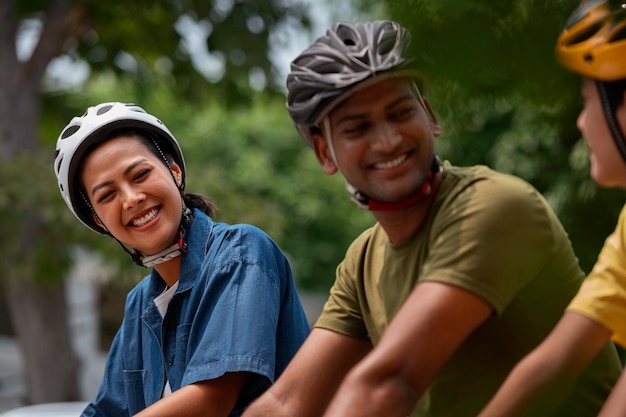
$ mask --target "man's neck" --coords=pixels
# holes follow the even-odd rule
[[[393,244],[398,244],[403,242],[408,239],[417,231],[424,221],[428,213],[438,191],[442,180],[442,174],[438,173],[434,179],[432,185],[432,190],[429,196],[410,206],[400,210],[392,211],[372,211],[374,216],[386,233]]]

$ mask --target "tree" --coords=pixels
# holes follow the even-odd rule
[[[30,403],[78,399],[77,374],[78,364],[69,342],[62,277],[69,263],[67,242],[80,235],[57,196],[56,186],[50,182],[52,145],[65,122],[84,110],[84,103],[69,103],[62,91],[51,89],[45,72],[55,57],[64,56],[88,66],[91,74],[110,72],[120,77],[130,77],[135,80],[138,98],[164,78],[156,75],[167,75],[171,88],[191,101],[201,101],[207,96],[218,95],[229,104],[242,103],[258,88],[275,88],[274,71],[268,59],[268,40],[274,30],[287,22],[298,22],[306,28],[305,9],[294,4],[288,7],[278,0],[255,1],[239,0],[229,2],[136,0],[131,2],[108,2],[57,0],[28,2],[7,0],[0,3],[0,153],[1,179],[7,191],[0,201],[0,227],[4,237],[2,264],[8,304],[14,330],[19,340],[25,365]],[[17,39],[34,26],[35,46],[28,56],[21,58],[16,47]],[[206,45],[197,52],[191,49],[185,25],[203,32],[200,45]],[[207,65],[198,59],[203,53],[218,64],[215,70],[202,73]]]

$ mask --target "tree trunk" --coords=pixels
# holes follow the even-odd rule
[[[34,403],[79,400],[78,378],[79,362],[71,344],[64,287],[63,282],[38,284],[43,281],[35,276],[42,268],[37,268],[35,251],[45,229],[39,207],[32,207],[0,220],[0,232],[18,227],[18,234],[1,233],[12,242],[4,251],[2,264],[7,291],[7,303],[12,324],[21,350],[28,393],[25,403]],[[48,13],[42,35],[30,57],[23,61],[18,61],[15,48],[18,23],[14,0],[1,0],[0,6],[0,86],[0,164],[24,152],[33,152],[40,146],[37,131],[40,121],[41,96],[40,85],[48,64],[61,50],[65,37],[64,31],[69,0],[55,0],[48,2]],[[29,167],[25,166],[22,174],[28,179]],[[2,180],[11,181],[11,177]]]
[[[25,368],[24,373],[28,390],[25,404],[33,404],[51,402],[80,400],[77,374],[80,366],[79,360],[71,346],[67,314],[67,308],[63,283],[47,286],[33,284],[27,280],[10,280],[8,284],[8,304],[13,320],[13,327],[18,340]]]

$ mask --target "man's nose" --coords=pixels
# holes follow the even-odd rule
[[[391,123],[386,122],[382,122],[376,127],[375,132],[374,145],[378,148],[382,150],[388,150],[394,148],[400,141],[401,135],[396,126]]]

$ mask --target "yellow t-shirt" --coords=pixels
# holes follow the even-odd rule
[[[593,269],[585,280],[578,293],[567,308],[568,311],[576,311],[600,323],[613,332],[613,341],[626,348],[626,207],[625,205],[620,214],[616,229],[606,240]]]

